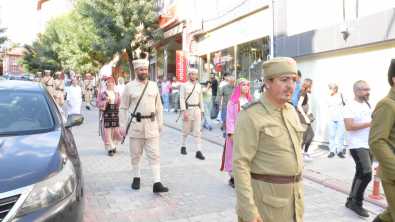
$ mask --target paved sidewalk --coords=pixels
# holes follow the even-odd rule
[[[207,160],[201,161],[195,158],[195,151],[193,147],[193,137],[189,138],[187,144],[188,156],[180,155],[181,132],[165,127],[160,137],[161,172],[163,185],[169,187],[170,192],[162,196],[153,194],[151,174],[147,159],[143,155],[141,172],[142,178],[142,187],[139,191],[132,190],[130,186],[133,178],[128,142],[117,147],[118,153],[113,157],[108,156],[101,139],[98,135],[98,111],[93,107],[91,111],[81,110],[85,118],[85,124],[72,129],[82,162],[85,179],[86,206],[85,210],[86,222],[95,221],[218,221],[238,221],[234,210],[236,201],[235,190],[227,184],[229,178],[228,174],[219,171],[221,162],[222,148],[209,142],[202,141],[203,152]],[[370,221],[383,209],[368,203],[364,205],[370,211],[371,217],[366,219],[362,219],[356,216],[349,210],[344,207],[344,202],[346,195],[305,179],[304,184],[304,189],[306,205],[305,221]]]

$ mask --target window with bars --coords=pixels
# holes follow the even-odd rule
[[[65,7],[67,8],[71,8],[71,9],[75,8],[76,4],[76,0],[65,0]]]

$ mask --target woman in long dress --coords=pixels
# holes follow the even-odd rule
[[[79,87],[77,83],[77,80],[74,76],[71,81],[72,83],[70,87],[68,89],[66,101],[67,100],[68,107],[67,105],[67,111],[68,115],[73,114],[80,114],[81,106],[82,106],[81,87]]]
[[[230,176],[229,185],[235,187],[234,183],[233,170],[233,137],[236,120],[239,113],[242,109],[243,105],[252,100],[250,93],[250,86],[248,80],[241,78],[237,81],[236,86],[237,86],[228,103],[226,121],[227,135],[225,143],[222,161],[221,171],[228,172]]]
[[[125,87],[124,80],[124,78],[123,77],[119,77],[118,80],[118,85],[116,87],[121,97],[122,97],[123,92]]]
[[[105,78],[105,84],[102,88],[97,97],[96,105],[100,110],[100,121],[102,121],[102,138],[109,156],[113,156],[113,154],[117,152],[116,147],[122,139],[120,132],[119,125],[119,108],[121,101],[121,97],[115,85],[115,80],[111,77]]]

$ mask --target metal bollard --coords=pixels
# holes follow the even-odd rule
[[[375,167],[374,170],[375,170],[374,179],[373,193],[369,194],[368,196],[373,199],[383,199],[384,197],[380,195],[380,178],[376,176],[378,167]]]

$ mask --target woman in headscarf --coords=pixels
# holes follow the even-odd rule
[[[243,105],[252,100],[250,93],[250,86],[249,81],[241,77],[236,84],[236,88],[230,99],[228,103],[226,121],[227,135],[226,139],[223,153],[221,171],[228,172],[230,176],[229,184],[234,188],[235,187],[234,182],[234,177],[232,172],[233,170],[232,166],[233,156],[233,137],[235,125],[236,120],[239,113],[242,109]]]
[[[101,115],[100,121],[102,121],[102,138],[105,144],[105,148],[108,152],[108,156],[113,156],[113,154],[117,152],[116,147],[122,139],[120,132],[119,125],[119,107],[121,102],[121,98],[120,94],[115,86],[115,81],[113,77],[109,77],[105,79],[105,85],[101,89],[97,97],[96,105],[100,110]]]
[[[118,85],[116,87],[121,97],[122,97],[123,92],[125,87],[124,80],[124,78],[123,77],[119,77],[118,80]]]
[[[67,111],[68,115],[73,114],[80,114],[80,112],[82,104],[81,88],[77,83],[77,78],[75,77],[73,77],[71,81],[73,83],[72,84],[68,89],[67,94],[67,98],[66,98],[68,106],[67,107]]]

